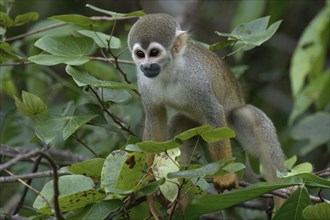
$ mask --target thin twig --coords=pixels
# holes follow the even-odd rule
[[[114,58],[100,57],[88,57],[90,60],[94,60],[106,62],[111,62],[109,63],[115,62],[119,63],[124,64],[134,65],[135,63],[133,61],[127,60],[116,59],[116,61]],[[0,66],[19,66],[31,64],[36,64],[30,61],[21,61],[23,62],[11,63],[0,63]]]
[[[29,61],[20,61],[22,62],[12,63],[2,63],[4,64],[0,63],[0,66],[20,66],[24,65],[33,64],[33,62]]]
[[[107,113],[116,124],[120,126],[121,129],[134,136],[134,134],[129,128],[129,127],[127,128],[109,111],[105,106],[99,95],[97,93],[91,86],[87,86],[87,88],[91,90],[97,99],[99,103],[100,104],[103,111]]]
[[[87,149],[96,157],[97,157],[97,153],[92,149],[85,143],[80,139],[79,139],[77,135],[72,135],[73,138]]]
[[[107,62],[117,62],[123,64],[127,64],[134,65],[135,63],[133,61],[127,60],[116,59],[116,60],[113,58],[109,58],[105,56],[106,57],[89,57],[90,60],[95,60]]]
[[[29,188],[30,187],[25,186],[22,194],[18,204],[17,205],[13,213],[13,214],[17,214],[23,206],[25,198],[28,192]],[[40,155],[39,155],[35,161],[32,168],[32,174],[36,173],[37,171],[42,158]],[[31,185],[32,181],[32,177],[30,180],[29,178],[26,182],[27,185]],[[0,177],[0,181],[1,183],[1,178],[3,177]],[[22,180],[22,178],[19,178],[18,176],[18,178]],[[16,175],[15,177],[17,177]]]
[[[103,56],[103,58],[111,64],[113,64],[123,77],[126,83],[131,84],[132,84],[129,80],[126,73],[120,68],[119,63],[124,63],[124,62],[120,62],[119,56],[115,56],[111,49],[111,47],[110,45],[114,30],[115,29],[116,21],[114,21],[114,24],[111,31],[110,38],[107,42],[107,50],[113,58],[107,56],[104,52],[102,48],[100,48],[100,51]],[[128,61],[124,60],[127,65],[128,64],[136,64],[132,61]],[[91,28],[94,32],[97,38],[98,38],[101,40],[100,38],[93,29],[92,25]],[[134,89],[133,90],[134,92],[139,95],[138,91]]]
[[[61,213],[58,199],[59,197],[60,191],[59,193],[58,177],[59,179],[58,174],[57,167],[54,161],[46,154],[42,152],[39,152],[39,154],[49,162],[52,167],[53,171],[53,188],[54,192],[53,199],[54,205],[55,215],[58,220],[64,220],[64,218]]]
[[[34,192],[41,197],[50,208],[51,209],[53,209],[53,207],[43,195],[37,190],[30,185],[27,184],[27,183],[20,179],[17,180],[22,183],[25,186]],[[5,171],[6,172],[10,175],[15,177],[15,175],[8,170],[6,168]]]

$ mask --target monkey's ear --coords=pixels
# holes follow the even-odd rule
[[[187,38],[187,33],[184,31],[180,31],[182,30],[176,32],[176,34],[175,41],[172,48],[172,52],[175,54],[181,53],[180,52],[184,47],[186,43],[188,36]]]

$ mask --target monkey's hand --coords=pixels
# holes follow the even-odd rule
[[[227,190],[235,188],[238,188],[238,184],[236,175],[235,173],[231,173],[224,176],[218,176],[213,178],[214,184],[215,189],[220,193],[227,189]]]

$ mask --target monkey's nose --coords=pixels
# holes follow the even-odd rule
[[[140,65],[140,69],[144,74],[146,77],[151,78],[155,77],[160,73],[161,69],[160,65],[156,63],[151,63],[153,64],[148,64]]]

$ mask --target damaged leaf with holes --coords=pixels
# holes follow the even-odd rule
[[[90,177],[91,178],[95,181],[100,181],[102,168],[104,163],[105,159],[101,158],[95,158],[87,160],[78,163],[72,164],[68,166],[62,168],[61,170],[64,170],[72,174],[78,174]]]
[[[91,178],[80,175],[70,175],[59,177],[58,181],[59,193],[59,205],[62,213],[63,212],[86,206],[88,204],[103,200],[105,198],[105,194],[102,190],[95,189],[95,185]],[[48,214],[52,213],[51,209],[48,204],[48,203],[53,207],[53,195],[54,197],[53,188],[53,180],[46,184],[34,202],[33,206],[38,212]],[[46,198],[47,202],[44,200]]]
[[[105,161],[102,169],[101,178],[101,186],[105,191],[107,193],[126,194],[137,190],[142,187],[143,177],[145,175],[143,171],[145,168],[146,157],[144,153],[136,152],[129,153],[125,151],[120,150],[116,150],[109,154]]]

